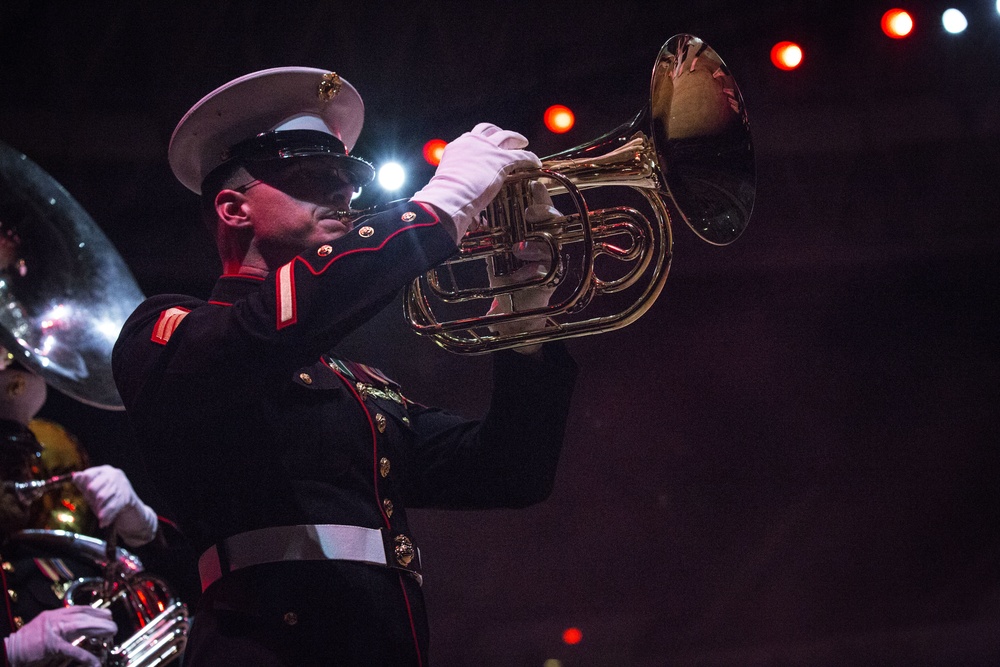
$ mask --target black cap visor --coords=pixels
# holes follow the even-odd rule
[[[333,158],[336,162],[336,167],[350,184],[359,189],[373,181],[375,174],[374,167],[367,161],[347,154],[344,144],[333,135],[313,130],[286,130],[265,132],[240,142],[229,149],[224,156],[224,161],[213,173],[237,164],[250,166],[254,163],[291,158],[320,156]],[[209,180],[213,174],[209,174],[205,181]]]

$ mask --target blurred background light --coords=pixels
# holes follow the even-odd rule
[[[909,13],[901,9],[895,8],[887,11],[883,16],[881,22],[881,26],[884,33],[888,36],[895,39],[900,39],[908,36],[912,31],[914,27],[914,22],[912,17]]]
[[[444,140],[435,138],[426,142],[423,148],[423,157],[428,163],[435,166],[439,164],[446,145]]]
[[[582,632],[579,628],[573,627],[569,627],[563,633],[563,640],[566,645],[577,645],[582,639]]]
[[[799,45],[790,41],[784,41],[776,43],[772,48],[770,55],[772,63],[778,68],[786,71],[795,69],[800,65],[803,59],[803,51]]]
[[[942,13],[942,23],[945,30],[950,33],[955,34],[963,32],[968,26],[968,22],[965,16],[960,10],[953,8],[949,8]]]
[[[567,132],[575,125],[575,115],[569,108],[563,105],[552,105],[544,112],[544,121],[545,125],[551,132],[559,134]]]

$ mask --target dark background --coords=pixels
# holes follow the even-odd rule
[[[649,72],[661,44],[684,31],[703,37],[729,64],[747,101],[757,154],[758,190],[753,220],[740,241],[723,248],[707,246],[676,220],[674,263],[664,293],[642,320],[621,331],[569,341],[582,372],[555,492],[549,501],[526,511],[415,514],[423,547],[435,662],[440,665],[649,665],[983,665],[1000,663],[1000,560],[997,435],[998,136],[1000,132],[1000,20],[989,2],[961,3],[972,24],[963,36],[946,35],[937,20],[945,3],[906,3],[918,22],[912,38],[891,42],[877,25],[888,4],[831,2],[447,3],[209,2],[186,6],[6,0],[0,8],[0,139],[24,152],[67,188],[113,242],[146,295],[164,291],[206,295],[220,269],[197,219],[197,200],[172,178],[165,151],[176,120],[202,95],[234,77],[268,66],[305,65],[336,70],[359,89],[367,108],[366,128],[354,152],[379,162],[395,156],[412,168],[406,195],[430,177],[419,151],[429,137],[453,138],[483,119],[526,134],[540,156],[583,143],[631,118],[647,101]],[[486,405],[489,358],[459,358],[408,332],[397,305],[386,310],[344,347],[358,359],[379,364],[414,399],[474,415]],[[158,499],[132,446],[124,414],[95,410],[53,392],[43,413],[79,435],[95,460],[123,466],[149,501]],[[786,74],[769,65],[768,50],[778,39],[796,39],[807,51],[802,68]],[[565,136],[547,134],[540,118],[551,103],[565,103],[577,112],[577,126]],[[569,625],[583,629],[583,642],[566,647],[560,636]]]

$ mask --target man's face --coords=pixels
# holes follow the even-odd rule
[[[241,189],[246,196],[258,249],[271,267],[279,266],[305,250],[340,238],[351,231],[351,223],[344,218],[344,212],[348,210],[355,187],[341,178],[331,160],[321,157],[304,157],[270,161],[252,171],[257,179]]]

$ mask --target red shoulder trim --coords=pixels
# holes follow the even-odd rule
[[[158,320],[153,330],[151,338],[152,342],[163,345],[167,344],[174,331],[186,315],[191,311],[188,309],[180,307],[171,307],[161,312]]]

